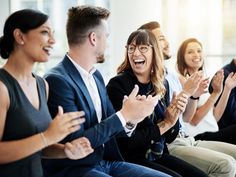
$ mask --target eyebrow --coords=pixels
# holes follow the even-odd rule
[[[54,32],[56,31],[51,28],[47,26],[42,26],[42,28],[45,28],[49,30],[53,33],[56,33]]]
[[[52,29],[50,27],[44,25],[42,26],[43,28]]]
[[[164,38],[166,36],[164,35],[159,35],[158,38]]]

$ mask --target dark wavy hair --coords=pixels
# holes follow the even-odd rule
[[[6,19],[3,31],[3,35],[0,39],[0,54],[3,59],[7,59],[11,53],[14,49],[15,38],[14,37],[13,33],[15,29],[20,29],[22,33],[27,33],[27,32],[40,26],[45,23],[48,19],[48,15],[45,14],[37,10],[29,9],[25,9],[14,12],[13,14],[12,14]]]

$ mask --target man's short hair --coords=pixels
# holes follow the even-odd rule
[[[92,30],[101,24],[101,20],[103,19],[107,19],[109,17],[110,13],[107,9],[101,7],[97,7],[93,6],[83,5],[84,6],[79,6],[70,8],[68,11],[68,18],[66,27],[67,37],[68,43],[69,45],[82,44],[88,36],[91,31]]]

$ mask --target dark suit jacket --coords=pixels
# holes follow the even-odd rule
[[[145,159],[145,155],[151,144],[151,141],[159,141],[161,136],[159,129],[156,124],[160,121],[164,119],[164,113],[166,108],[169,104],[169,86],[167,81],[165,79],[164,84],[166,88],[166,93],[164,99],[160,100],[155,108],[154,113],[155,118],[154,121],[149,117],[145,118],[143,121],[138,124],[133,134],[130,138],[122,138],[118,137],[117,139],[120,150],[125,160],[133,162],[141,161]],[[147,94],[146,90],[147,84],[141,84],[133,73],[132,71],[128,70],[116,76],[110,80],[107,86],[107,91],[110,99],[115,109],[118,110],[121,108],[124,95],[129,95],[133,88],[135,84],[139,85],[140,91],[139,89],[139,94],[143,95]],[[168,153],[165,143],[169,143],[173,141],[176,137],[179,131],[179,121],[169,130],[161,137],[165,139],[164,147],[165,145],[165,152]]]
[[[63,61],[49,71],[45,76],[46,79],[49,85],[49,97],[48,104],[50,112],[53,118],[57,114],[58,108],[60,104],[66,112],[82,110],[85,112],[85,117],[86,121],[77,132],[74,133],[65,138],[62,142],[64,143],[75,139],[84,136],[88,138],[95,152],[80,160],[61,159],[53,160],[43,160],[43,163],[45,171],[48,175],[59,174],[55,176],[62,176],[71,170],[72,166],[81,172],[85,169],[89,168],[93,166],[103,159],[108,160],[123,160],[117,147],[115,139],[113,137],[124,130],[122,125],[113,108],[108,97],[103,79],[99,71],[97,71],[93,74],[99,91],[102,107],[102,120],[99,124],[98,122],[95,109],[87,88],[78,71],[66,55],[63,60]]]

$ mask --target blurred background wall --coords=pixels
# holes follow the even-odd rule
[[[115,75],[116,69],[123,59],[125,50],[126,41],[130,33],[137,29],[141,24],[151,21],[158,21],[161,25],[162,29],[169,41],[172,52],[172,59],[167,61],[168,67],[175,69],[176,55],[180,43],[187,38],[192,37],[198,38],[202,42],[205,58],[206,74],[211,76],[220,68],[234,57],[236,53],[236,31],[235,33],[236,25],[236,0],[1,0],[0,9],[0,35],[2,35],[3,27],[5,20],[9,14],[19,9],[28,8],[39,9],[49,15],[55,29],[56,44],[52,55],[49,62],[42,64],[36,64],[35,68],[35,72],[42,75],[50,68],[60,61],[67,50],[65,30],[65,26],[68,8],[80,4],[90,4],[105,7],[111,11],[111,15],[109,21],[110,34],[106,54],[106,60],[105,64],[97,65],[104,77],[106,82]],[[0,58],[0,65],[6,62]]]

